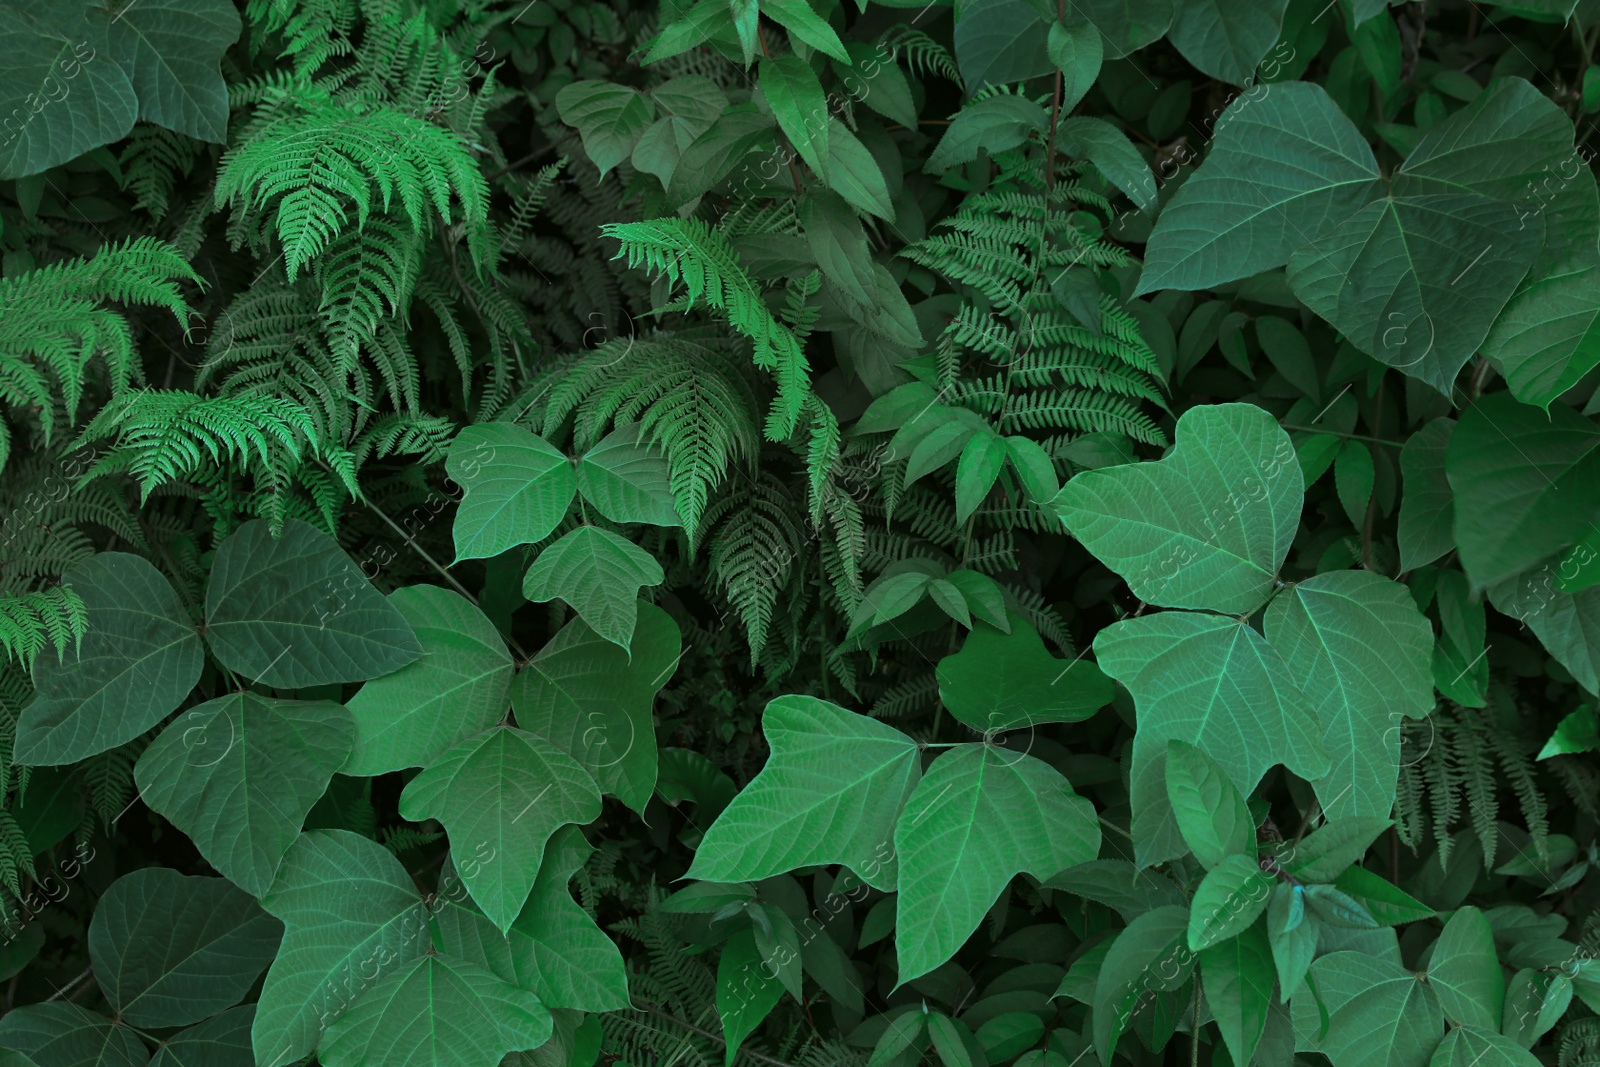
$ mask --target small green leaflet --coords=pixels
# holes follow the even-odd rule
[[[1331,765],[1327,774],[1314,780],[1318,797],[1328,817],[1385,817],[1393,809],[1401,740],[1395,713],[1416,719],[1425,718],[1434,707],[1431,665],[1433,630],[1405,586],[1366,571],[1333,571],[1299,583],[1268,605],[1264,631],[1300,692],[1310,698]]]
[[[1429,422],[1409,437],[1401,451],[1400,460],[1404,489],[1399,518],[1398,537],[1402,570],[1411,571],[1436,561],[1454,548],[1453,531],[1455,518],[1452,492],[1445,470],[1446,455],[1455,422],[1447,418],[1437,418]]]
[[[658,586],[666,576],[653,556],[616,533],[585,524],[541,551],[523,579],[523,594],[529,601],[539,603],[559,598],[567,602],[597,634],[626,650],[632,639],[637,616],[636,607],[640,586]]]
[[[1557,405],[1546,412],[1518,402],[1504,391],[1480,397],[1464,412],[1449,441],[1445,469],[1457,503],[1454,530],[1462,567],[1478,588],[1512,578],[1585,536],[1600,513],[1600,426],[1569,408]]]
[[[1147,912],[1134,919],[1115,939],[1103,962],[1094,989],[1093,1017],[1094,1045],[1101,1064],[1108,1063],[1121,1035],[1127,1031],[1135,1014],[1155,996],[1182,987],[1195,965],[1196,956],[1187,946],[1188,907],[1168,905]]]
[[[457,560],[492,557],[520,544],[536,542],[547,536],[564,518],[576,492],[577,480],[573,465],[564,454],[523,427],[508,423],[490,423],[466,427],[453,439],[445,462],[448,474],[464,491],[453,526]]]
[[[143,801],[190,837],[201,854],[220,873],[257,898],[267,892],[280,861],[298,836],[307,816],[349,753],[356,731],[346,708],[328,701],[277,701],[249,691],[223,696],[190,709],[169,725],[141,756],[133,771]]]
[[[1012,876],[1026,872],[1043,879],[1097,856],[1101,834],[1093,805],[1075,794],[1061,773],[1033,757],[980,744],[964,744],[939,757],[913,791],[895,828],[894,849],[900,860],[896,937],[901,984],[930,971],[950,958],[974,930]]]
[[[414,585],[395,590],[389,601],[415,632],[425,653],[420,660],[394,673],[367,683],[347,704],[356,726],[355,745],[341,773],[353,775],[373,775],[428,764],[456,743],[502,720],[507,714],[513,664],[502,637],[482,611],[456,593],[436,586]]]
[[[1157,192],[1154,174],[1126,134],[1105,120],[1086,116],[1076,116],[1060,122],[1057,135],[1062,150],[1092,163],[1111,184],[1123,192],[1143,211],[1149,211],[1157,205]]]
[[[826,182],[829,178],[828,159],[828,102],[820,81],[808,63],[795,54],[763,58],[758,69],[760,88],[782,131],[807,165]]]
[[[1119,465],[1081,473],[1069,481],[1051,504],[1070,530],[1097,557],[1126,580],[1136,596],[1152,604],[1244,614],[1260,606],[1271,593],[1299,521],[1303,492],[1302,473],[1290,438],[1267,412],[1248,403],[1193,407],[1178,420],[1173,451],[1161,461]],[[1217,477],[1218,471],[1236,472],[1234,485]]]
[[[1063,113],[1070,113],[1098,79],[1104,60],[1104,43],[1101,31],[1091,22],[1074,20],[1067,23],[1056,21],[1051,23],[1047,38],[1047,52],[1052,63],[1063,77],[1060,107]]]
[[[574,619],[543,647],[513,681],[511,697],[518,726],[556,744],[586,768],[604,793],[616,795],[633,810],[642,812],[654,790],[657,772],[657,755],[651,707],[654,696],[671,677],[683,652],[678,625],[661,609],[641,601],[630,653],[603,639],[581,620]]]
[[[1298,992],[1316,952],[1320,923],[1306,908],[1304,891],[1301,886],[1280,882],[1274,888],[1267,915],[1267,933],[1280,990],[1280,1001],[1287,1001]]]
[[[398,967],[382,979],[329,1028],[318,1051],[318,1060],[328,1067],[363,1067],[380,1063],[388,1067],[497,1067],[508,1052],[538,1048],[552,1036],[552,1016],[533,993],[505,982],[477,964],[438,954],[424,955]]]
[[[1462,906],[1452,915],[1434,946],[1428,961],[1426,976],[1446,1017],[1454,1024],[1494,1029],[1500,1024],[1505,998],[1505,982],[1496,952],[1493,929],[1482,911],[1473,906]]]
[[[1217,119],[1215,141],[1203,165],[1183,184],[1163,211],[1149,241],[1136,296],[1160,289],[1204,289],[1284,265],[1295,250],[1313,241],[1381,193],[1380,171],[1368,143],[1322,87],[1297,81],[1274,85],[1263,94],[1243,94]]]
[[[639,139],[654,118],[654,109],[650,100],[635,89],[607,81],[578,81],[567,85],[556,94],[555,101],[558,114],[563,122],[579,130],[586,153],[599,169],[602,178],[616,165],[629,157]],[[483,427],[469,427],[463,434]]]
[[[629,424],[616,429],[581,455],[576,466],[577,487],[584,499],[606,518],[619,523],[638,522],[667,527],[681,526],[670,483],[668,464],[660,452],[639,442],[640,430],[636,424]]]
[[[1235,937],[1249,927],[1266,909],[1274,887],[1274,878],[1261,868],[1254,855],[1234,854],[1226,857],[1206,874],[1195,891],[1188,920],[1187,937],[1190,950],[1199,952]]]
[[[268,522],[257,519],[244,524],[217,549],[206,597],[206,638],[217,660],[244,676],[274,687],[291,689],[341,682],[362,681],[394,672],[418,659],[423,650],[406,619],[379,593],[333,538],[307,524],[292,519],[285,522],[281,537],[273,538]]]
[[[532,889],[549,836],[564,824],[589,822],[599,816],[601,803],[599,790],[582,765],[547,741],[511,727],[497,727],[458,743],[408,783],[400,799],[401,816],[416,823],[435,818],[445,826],[469,891],[502,933],[512,925]]]
[[[1167,793],[1181,834],[1198,861],[1208,870],[1217,867],[1227,856],[1252,852],[1255,844],[1254,823],[1244,797],[1218,764],[1198,748],[1181,740],[1173,739],[1167,742],[1165,777]]]
[[[939,173],[976,159],[981,151],[994,154],[1020,146],[1031,133],[1041,132],[1048,127],[1048,115],[1042,107],[1029,99],[1007,95],[996,95],[972,102],[959,111],[924,164],[925,173]]]
[[[1113,699],[1116,689],[1096,665],[1086,660],[1064,661],[1050,655],[1037,631],[1020,619],[1012,620],[1010,634],[1004,634],[986,624],[975,625],[956,654],[940,659],[937,669],[940,699],[957,720],[988,737],[999,732],[1054,722],[1077,722],[1088,718]]]
[[[1558,755],[1590,751],[1600,748],[1600,723],[1597,719],[1596,705],[1587,703],[1562,718],[1557,727],[1539,753],[1537,758],[1542,760]]]
[[[136,555],[101,552],[68,568],[63,578],[82,599],[89,625],[74,662],[59,662],[47,655],[36,659],[34,699],[23,708],[16,726],[15,760],[21,764],[48,765],[72,763],[124,743],[152,728],[177,707],[200,679],[205,653],[187,611],[170,584],[152,565]]]
[[[1331,769],[1311,703],[1299,690],[1286,664],[1270,644],[1246,624],[1222,617],[1174,612],[1164,612],[1120,621],[1100,631],[1093,645],[1102,669],[1132,691],[1138,711],[1138,736],[1149,744],[1173,738],[1191,743],[1213,758],[1243,794],[1248,795],[1269,767],[1280,763],[1311,781],[1320,778]]]
[[[373,985],[398,967],[423,955],[430,945],[428,911],[409,875],[394,855],[372,840],[347,831],[320,830],[304,832],[290,850],[261,906],[284,922],[287,931],[265,979],[251,1033],[256,1067],[279,1067],[299,1061],[316,1048],[324,1030]]]
[[[1236,937],[1201,951],[1199,961],[1204,994],[1214,1015],[1224,1042],[1235,1064],[1249,1064],[1263,1032],[1271,1006],[1273,985],[1276,973],[1266,930],[1261,922],[1255,922]]]
[[[918,748],[911,738],[880,722],[813,697],[793,695],[775,699],[766,706],[761,724],[772,756],[762,771],[745,787],[705,833],[687,877],[720,882],[754,882],[801,867],[827,863],[843,863],[875,889],[895,890],[897,867],[893,845],[896,821],[921,776]]]
[[[761,13],[784,27],[793,37],[841,62],[848,62],[848,55],[841,40],[829,24],[813,10],[807,0],[763,0],[760,6]]]
[[[1334,817],[1287,848],[1278,861],[1283,870],[1300,882],[1322,884],[1331,883],[1359,863],[1378,836],[1392,825],[1390,818],[1370,816]]]
[[[1314,1048],[1326,1054],[1337,1067],[1425,1067],[1444,1030],[1444,1019],[1432,990],[1419,977],[1392,961],[1354,951],[1339,951],[1320,957],[1312,964],[1309,981],[1315,983],[1316,999],[1306,986],[1293,998],[1297,1029],[1306,1034],[1319,1034]],[[1326,1029],[1311,1021],[1319,1017],[1319,1007],[1325,1013]]]
[[[458,876],[450,869],[441,878],[440,902],[434,916],[442,950],[486,967],[503,980],[533,991],[547,1007],[595,1012],[621,1010],[630,1005],[625,964],[615,944],[573,899],[568,883],[593,850],[575,825],[558,829],[548,842],[532,893],[511,928],[502,934],[473,904]]]
[[[153,867],[132,871],[113,882],[99,899],[89,928],[88,948],[97,979],[120,1020],[142,1027],[185,1026],[231,1007],[247,995],[258,976],[271,963],[283,932],[282,924],[261,909],[250,896],[221,878],[186,876],[170,868]]]
[[[72,1003],[57,1001],[19,1006],[0,1018],[0,1048],[15,1050],[26,1055],[25,1064],[47,1064],[51,1067],[145,1067],[149,1062],[149,1055],[142,1041],[132,1029]]]
[[[740,1045],[771,1011],[783,994],[783,984],[767,973],[767,962],[756,945],[752,930],[746,928],[738,932],[723,946],[717,970],[716,997],[717,1012],[721,1019],[726,1050],[725,1067],[733,1067]]]

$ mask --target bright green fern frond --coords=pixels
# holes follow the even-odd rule
[[[39,591],[11,596],[0,596],[0,648],[30,672],[35,658],[47,645],[53,647],[60,658],[64,655],[69,646],[76,650],[88,628],[86,609],[78,595],[66,586],[58,586]]]
[[[731,246],[722,235],[697,219],[664,218],[642,222],[606,224],[601,233],[622,242],[617,258],[625,256],[630,268],[643,267],[665,276],[670,284],[684,283],[689,306],[701,300],[725,313],[731,326],[753,342],[755,365],[773,373],[779,390],[770,412],[765,432],[770,440],[785,440],[795,432],[810,389],[809,370],[799,337],[771,312]]]

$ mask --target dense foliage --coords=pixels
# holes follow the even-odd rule
[[[1598,0],[671,0],[0,0],[0,1067],[915,1067],[1222,1065],[1376,1067],[1577,1067],[1600,1062],[1600,203],[1588,145],[1600,123]]]

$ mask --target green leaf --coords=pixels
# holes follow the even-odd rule
[[[413,585],[396,590],[388,599],[420,639],[424,654],[420,660],[394,673],[367,683],[347,704],[357,726],[355,744],[342,773],[367,776],[426,765],[459,742],[502,720],[506,716],[513,665],[502,636],[485,615],[460,595],[437,586]]]
[[[1335,887],[1359,902],[1383,925],[1392,926],[1430,917],[1434,914],[1433,910],[1399,889],[1381,877],[1360,867],[1349,867],[1334,881]]]
[[[1153,172],[1124,132],[1102,119],[1078,116],[1060,122],[1057,135],[1057,143],[1063,151],[1076,157],[1086,159],[1097,167],[1108,181],[1123,192],[1142,210],[1148,211],[1157,204],[1157,192]]]
[[[1429,130],[1400,168],[1394,179],[1395,195],[1406,196],[1466,192],[1508,201],[1526,198],[1532,183],[1548,177],[1573,158],[1573,123],[1559,107],[1528,81],[1519,77],[1496,78],[1477,98]]]
[[[1199,958],[1203,989],[1224,1042],[1235,1064],[1249,1064],[1263,1032],[1271,1006],[1271,994],[1276,973],[1267,933],[1262,923],[1254,923],[1235,938],[1201,951]]]
[[[1505,998],[1505,982],[1496,953],[1493,930],[1483,912],[1472,906],[1463,906],[1455,911],[1435,944],[1428,962],[1426,977],[1447,1019],[1457,1026],[1476,1026],[1493,1030],[1500,1024]]]
[[[1101,835],[1093,805],[1075,794],[1067,780],[1047,764],[1032,757],[980,744],[965,744],[951,750],[937,760],[914,789],[895,827],[894,848],[900,860],[896,941],[900,984],[925,974],[949,959],[972,933],[1011,878],[1024,871],[1042,879],[1096,857]]]
[[[1257,67],[1279,38],[1289,0],[1254,0],[1226,3],[1221,0],[1178,0],[1176,14],[1167,37],[1181,54],[1198,70],[1225,83],[1243,87],[1251,84]]]
[[[1042,132],[1048,125],[1048,116],[1040,105],[1026,98],[1001,94],[970,102],[957,113],[924,165],[925,173],[938,174],[976,159],[982,151],[992,155],[1017,147],[1026,141],[1030,133]]]
[[[988,495],[1004,466],[1006,455],[1005,439],[997,434],[976,434],[963,447],[956,473],[956,515],[958,523],[965,523]]]
[[[1333,818],[1292,845],[1287,856],[1279,861],[1282,868],[1300,882],[1325,884],[1334,882],[1348,869],[1359,863],[1378,836],[1392,825],[1390,818],[1358,815]]]
[[[1195,745],[1216,761],[1243,795],[1248,795],[1271,765],[1281,764],[1310,781],[1323,777],[1330,768],[1310,702],[1299,690],[1278,652],[1250,627],[1231,619],[1172,611],[1120,621],[1100,631],[1093,645],[1102,670],[1131,690],[1137,707],[1139,744],[1153,746],[1174,738]]]
[[[670,483],[668,464],[660,452],[638,442],[639,428],[633,424],[618,428],[584,453],[576,466],[577,486],[584,499],[611,521],[620,523],[637,522],[666,527],[676,527],[681,525]]]
[[[1018,435],[1005,437],[1006,451],[1012,467],[1028,495],[1033,501],[1042,505],[1048,504],[1058,493],[1060,487],[1053,461],[1043,448],[1029,438]]]
[[[1280,1001],[1286,1002],[1298,992],[1315,955],[1320,925],[1315,916],[1307,913],[1304,890],[1299,886],[1281,882],[1276,885],[1268,908],[1267,929],[1272,957],[1280,988]]]
[[[59,662],[46,655],[35,660],[33,700],[23,708],[16,724],[15,760],[23,765],[69,764],[120,745],[152,728],[175,709],[199,681],[204,663],[203,646],[178,595],[160,572],[142,558],[124,553],[100,553],[68,567],[62,579],[82,600],[89,625],[74,662]]]
[[[1088,22],[1099,30],[1104,39],[1105,55],[1108,60],[1120,59],[1162,38],[1170,28],[1175,12],[1172,0],[1081,0],[1072,10],[1081,13]]]
[[[828,186],[851,204],[863,211],[893,223],[895,212],[882,171],[877,161],[851,130],[836,118],[828,116]]]
[[[1592,173],[1573,156],[1555,167],[1558,177],[1565,179],[1568,165],[1575,167],[1572,181],[1566,179],[1546,204],[1540,203],[1546,238],[1544,249],[1495,322],[1483,344],[1483,353],[1504,376],[1512,394],[1525,403],[1546,408],[1600,363],[1600,253],[1594,234],[1600,226],[1600,200]],[[1546,181],[1539,183],[1538,200],[1543,201]]]
[[[1322,574],[1299,583],[1268,605],[1264,631],[1300,692],[1310,698],[1331,765],[1327,774],[1313,781],[1323,809],[1330,818],[1364,817],[1386,818],[1393,806],[1401,752],[1395,714],[1424,719],[1433,710],[1431,667],[1432,629],[1406,587],[1368,572],[1350,570]]]
[[[975,1067],[973,1058],[962,1039],[962,1030],[971,1031],[940,1012],[930,1012],[927,1021],[929,1035],[940,1062],[946,1067]]]
[[[1593,587],[1576,594],[1561,593],[1552,584],[1553,566],[1547,565],[1489,588],[1489,597],[1498,610],[1527,626],[1555,659],[1590,694],[1600,693],[1600,587]]]
[[[653,556],[619,535],[593,526],[581,526],[540,552],[523,579],[523,595],[531,602],[545,602],[559,598],[567,602],[596,633],[622,648],[628,649],[635,628],[639,587],[659,585],[666,576]]]
[[[1165,767],[1166,789],[1180,832],[1198,861],[1208,870],[1215,868],[1229,855],[1252,853],[1255,843],[1254,822],[1244,797],[1217,763],[1199,749],[1182,740],[1168,740]]]
[[[266,977],[251,1033],[257,1067],[279,1067],[299,1061],[316,1048],[323,1031],[365,992],[394,969],[423,955],[430,945],[428,911],[407,872],[390,852],[371,840],[346,831],[315,830],[303,833],[288,853],[261,905],[285,923],[286,933]]]
[[[1582,537],[1600,513],[1600,427],[1571,409],[1557,405],[1546,412],[1517,402],[1507,393],[1494,393],[1479,398],[1466,410],[1451,437],[1446,458],[1446,472],[1456,499],[1455,536],[1463,568],[1477,588],[1508,580]]]
[[[762,728],[771,754],[765,766],[711,825],[697,849],[688,877],[720,882],[755,882],[802,867],[835,863],[845,864],[869,885],[887,892],[895,889],[898,865],[891,847],[897,818],[921,776],[917,745],[894,728],[813,697],[794,695],[771,700],[763,713]]]
[[[1272,876],[1263,871],[1253,855],[1231,854],[1205,875],[1196,890],[1192,901],[1187,930],[1189,949],[1199,952],[1237,936],[1246,929],[1266,910],[1274,885]]]
[[[1038,10],[1026,0],[975,0],[959,9],[954,34],[955,54],[967,92],[971,96],[988,85],[1005,85],[1040,76],[1053,70],[1045,48],[1045,39]]]
[[[1217,119],[1215,139],[1209,156],[1166,205],[1146,247],[1145,264],[1135,296],[1161,289],[1202,289],[1281,267],[1302,245],[1324,246],[1323,234],[1382,193],[1377,163],[1364,138],[1323,88],[1308,82],[1284,82],[1261,94],[1243,94]]]
[[[98,982],[119,1019],[141,1027],[187,1026],[231,1007],[243,999],[277,952],[283,925],[260,909],[255,900],[223,879],[185,876],[170,868],[152,867],[131,872],[114,881],[99,899],[88,933],[88,949]]]
[[[726,1050],[725,1067],[733,1067],[740,1044],[771,1011],[783,994],[783,984],[766,972],[766,962],[755,943],[753,932],[747,928],[736,932],[723,947],[718,965],[716,989],[716,1007],[721,1020]]]
[[[583,767],[549,742],[516,728],[497,727],[458,743],[409,782],[400,798],[401,816],[415,823],[434,818],[445,826],[469,892],[502,933],[514,923],[533,886],[549,837],[565,823],[588,823],[599,816],[601,804],[598,788]]]
[[[1338,951],[1317,959],[1312,965],[1310,974],[1327,1017],[1326,1032],[1316,1044],[1338,1067],[1425,1067],[1444,1030],[1444,1022],[1437,1000],[1424,982],[1396,963],[1354,951]]]
[[[1521,968],[1516,972],[1508,986],[1501,1032],[1523,1048],[1531,1048],[1536,1041],[1555,1026],[1570,1006],[1575,991],[1579,992],[1585,1004],[1592,1009],[1595,999],[1592,990],[1592,982],[1582,970],[1590,965],[1580,958],[1576,963],[1579,972],[1571,978],[1562,973],[1546,969]],[[1566,951],[1566,942],[1557,942],[1560,951]]]
[[[510,423],[490,423],[465,427],[452,442],[446,460],[447,473],[465,491],[455,517],[453,529],[457,560],[492,557],[518,545],[543,540],[564,518],[578,486],[574,468],[565,455],[524,428]]]
[[[1341,446],[1334,463],[1336,491],[1342,507],[1354,527],[1361,529],[1373,490],[1375,478],[1374,461],[1369,446],[1362,442],[1347,440]]]
[[[406,618],[373,587],[353,560],[326,534],[298,520],[287,520],[280,537],[274,538],[266,520],[246,522],[217,549],[207,590],[205,635],[215,657],[230,669],[274,688],[291,689],[368,679],[392,673],[416,661],[424,651]]]
[[[123,5],[108,27],[109,57],[126,72],[139,102],[138,118],[204,141],[221,144],[227,141],[228,92],[218,63],[241,34],[239,11],[228,0],[137,0]]]
[[[1435,687],[1444,696],[1466,707],[1485,707],[1489,674],[1486,645],[1487,623],[1483,600],[1471,594],[1466,576],[1454,569],[1439,573],[1435,597],[1441,628],[1435,647],[1432,666]],[[1505,584],[1509,587],[1520,584],[1514,580]],[[1508,603],[1502,610],[1513,610]]]
[[[1562,718],[1554,731],[1537,756],[1541,760],[1564,754],[1592,751],[1600,747],[1600,721],[1595,704],[1587,703]]]
[[[139,103],[127,72],[89,40],[86,5],[34,5],[0,7],[0,54],[6,57],[5,69],[0,69],[0,114],[7,116],[4,144],[0,144],[0,179],[15,179],[41,173],[126,136],[137,118]],[[94,35],[104,47],[103,28],[94,26]]]
[[[1181,988],[1197,960],[1187,945],[1188,908],[1181,906],[1163,906],[1140,915],[1117,935],[1103,961],[1095,987],[1092,1013],[1095,1049],[1101,1064],[1109,1063],[1120,1036],[1128,1030],[1134,1014],[1157,993]]]
[[[567,85],[556,94],[554,102],[562,122],[579,130],[586,153],[599,170],[601,177],[630,156],[637,142],[654,117],[654,108],[650,100],[635,89],[608,81],[578,81]],[[462,432],[489,428],[480,426]]]
[[[1295,294],[1363,351],[1450,396],[1457,372],[1477,349],[1539,250],[1538,235],[1530,228],[1517,229],[1517,212],[1510,204],[1469,193],[1377,200],[1290,258],[1288,282]]]
[[[936,671],[941,701],[956,719],[985,735],[1052,722],[1075,722],[1085,720],[1114,699],[1115,688],[1095,664],[1086,660],[1063,661],[1049,654],[1036,631],[1019,617],[1011,619],[1009,635],[983,624],[973,627],[958,652],[940,660]]]
[[[1428,1067],[1536,1067],[1541,1061],[1514,1041],[1490,1028],[1470,1026],[1453,1027],[1434,1051],[1428,1062]]]
[[[1362,903],[1333,886],[1322,884],[1304,886],[1306,903],[1313,913],[1328,925],[1345,930],[1376,930],[1380,925]]]
[[[277,701],[249,691],[217,697],[186,712],[167,727],[139,759],[133,774],[143,801],[188,836],[198,850],[217,871],[253,896],[263,896],[309,814],[350,752],[355,732],[350,714],[343,706],[325,701]]]
[[[550,1038],[553,1024],[550,1014],[533,993],[504,982],[478,964],[431,953],[395,968],[359,999],[353,1007],[330,1027],[318,1051],[318,1060],[327,1067],[365,1067],[378,1062],[393,1067],[497,1067],[509,1052],[537,1048]]]
[[[149,1054],[134,1030],[72,1003],[51,1001],[16,1007],[0,1019],[0,1048],[15,1050],[29,1057],[21,1063],[41,1067],[145,1067],[149,1062]]]
[[[702,195],[725,178],[753,151],[764,148],[770,152],[774,140],[775,120],[755,107],[752,102],[731,107],[709,128],[684,149],[667,185],[667,206],[676,208]],[[706,0],[716,17],[726,19],[726,7],[715,0]]]
[[[793,37],[843,63],[850,63],[849,56],[836,32],[812,8],[806,0],[762,0],[760,7],[761,13],[783,26]]]
[[[782,131],[807,165],[826,182],[829,178],[828,157],[828,102],[819,79],[807,62],[795,54],[777,57],[763,57],[759,69],[760,87]]]
[[[1062,76],[1060,111],[1065,114],[1070,114],[1099,77],[1105,56],[1105,47],[1101,32],[1095,25],[1087,21],[1051,22],[1046,42],[1049,59]]]
[[[1449,418],[1437,418],[1430,421],[1408,438],[1400,453],[1400,464],[1404,482],[1404,494],[1399,514],[1398,535],[1401,570],[1410,571],[1434,562],[1453,550],[1454,504],[1445,466],[1448,446],[1456,423]]]
[[[1080,473],[1067,483],[1053,502],[1054,509],[1085,547],[1124,579],[1139,599],[1166,607],[1206,608],[1241,615],[1257,609],[1271,594],[1299,521],[1304,484],[1291,440],[1266,411],[1243,403],[1193,407],[1178,420],[1173,451],[1161,461],[1126,464]],[[1232,472],[1232,478],[1218,477],[1218,472]]]
[[[158,1052],[151,1062],[151,1067],[240,1067],[253,1063],[250,1033],[257,1005],[250,1003],[223,1012],[197,1025],[188,1028],[162,1041]]]
[[[453,870],[441,878],[440,902],[435,913],[442,950],[486,967],[503,980],[533,991],[547,1007],[597,1012],[626,1009],[630,1004],[625,965],[615,944],[573,898],[568,883],[593,851],[576,825],[557,830],[548,843],[532,892],[510,929],[502,933],[476,908]]]
[[[655,694],[671,677],[683,652],[678,625],[660,608],[641,602],[630,654],[602,638],[580,620],[573,620],[543,647],[513,681],[511,697],[519,727],[552,742],[583,765],[604,792],[617,796],[629,807],[641,813],[654,791],[657,772],[657,753],[651,706]]]

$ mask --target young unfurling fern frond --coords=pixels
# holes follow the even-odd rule
[[[0,596],[0,649],[31,671],[34,659],[47,645],[53,647],[59,658],[70,647],[76,649],[88,628],[86,609],[76,593],[65,586],[55,586],[44,590],[9,596]]]
[[[810,390],[809,369],[799,336],[770,312],[757,287],[724,237],[697,219],[662,218],[643,222],[606,224],[601,233],[621,241],[618,257],[626,257],[629,267],[643,266],[666,277],[670,284],[684,283],[689,307],[701,300],[725,313],[730,325],[754,343],[754,364],[774,374],[778,391],[767,420],[766,433],[770,440],[786,440],[796,431]]]
[[[76,414],[86,381],[88,365],[97,355],[104,356],[112,395],[121,395],[141,377],[131,330],[123,316],[102,306],[106,302],[164,307],[187,329],[192,311],[178,290],[178,280],[201,281],[174,247],[148,236],[104,247],[92,257],[60,263],[0,280],[0,398],[19,407],[40,409],[40,424],[48,443],[58,412],[49,378],[56,379],[69,421]],[[0,465],[4,464],[10,452],[10,430],[0,420]]]
[[[218,207],[233,201],[246,209],[272,207],[289,280],[348,228],[364,226],[374,207],[373,187],[385,212],[396,198],[415,233],[429,232],[429,205],[448,223],[453,218],[453,203],[468,223],[485,221],[488,196],[487,183],[461,139],[448,130],[401,111],[384,107],[362,110],[323,100],[312,102],[304,112],[279,114],[252,132],[253,136],[224,156],[213,197]]]

